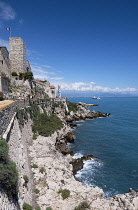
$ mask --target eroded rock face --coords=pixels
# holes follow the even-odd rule
[[[45,210],[47,206],[51,206],[53,210],[75,210],[73,209],[85,200],[89,205],[89,209],[94,210],[138,210],[138,193],[131,189],[130,188],[129,193],[114,196],[113,198],[103,199],[103,191],[97,187],[93,188],[86,186],[79,182],[75,180],[74,175],[78,170],[82,169],[83,165],[83,161],[89,160],[95,157],[92,155],[85,155],[81,158],[74,160],[71,156],[72,151],[66,146],[65,142],[73,142],[75,138],[72,133],[70,127],[65,124],[63,128],[52,135],[53,136],[45,137],[40,136],[36,139],[31,142],[32,136],[31,126],[25,125],[21,133],[20,129],[19,131],[17,120],[15,122],[14,128],[11,133],[11,138],[9,142],[10,151],[10,155],[12,159],[16,161],[19,172],[19,184],[20,188],[19,192],[21,205],[25,201],[31,204],[32,202],[32,194],[35,194],[32,191],[32,183],[34,187],[34,188],[40,190],[36,197],[37,204],[41,207],[41,210]],[[77,114],[72,113],[69,119],[82,119],[86,116],[90,118],[101,117],[105,117],[109,114],[97,112],[91,113],[81,106]],[[14,210],[19,209],[13,204],[8,203],[7,197],[0,194],[0,208],[3,210]],[[67,189],[70,191],[70,195],[67,199],[63,200],[62,196],[57,192],[61,189]],[[22,177],[25,173],[29,178],[28,188],[23,187],[24,181]],[[38,166],[36,168],[32,168],[32,173],[30,173],[29,163],[31,161],[31,165],[35,164]],[[28,174],[32,174],[33,172],[34,178],[33,178]],[[65,141],[65,135],[67,139]],[[34,181],[32,182],[32,178]]]
[[[101,117],[106,117],[111,115],[107,113],[103,113],[99,111],[95,112],[96,111],[90,112],[90,111],[87,106],[86,104],[80,103],[82,104],[78,104],[77,108],[79,109],[75,112],[71,111],[69,115],[65,116],[65,118],[64,118],[66,122],[71,122],[75,121],[84,120],[87,118],[91,119]]]
[[[65,135],[65,140],[66,142],[73,143],[76,138],[74,134],[72,133],[74,132],[68,132],[66,136]]]
[[[90,209],[95,210],[137,210],[138,208],[138,193],[134,191],[127,193],[114,196],[110,198],[106,199],[98,199],[91,202]]]
[[[9,202],[9,200],[6,194],[0,189],[0,209],[3,210],[20,210],[19,206],[17,205],[19,204],[17,204],[11,200]]]
[[[72,150],[66,146],[66,143],[58,142],[56,145],[56,147],[60,153],[61,152],[64,156],[65,155],[69,154],[73,156],[74,155]]]
[[[84,161],[93,159],[95,157],[92,155],[84,155],[84,156],[80,158],[74,159],[70,162],[72,164],[73,168],[73,173],[74,175],[78,172],[77,171],[82,169],[84,164]]]
[[[70,154],[65,155],[61,154],[56,148],[57,140],[62,139],[71,131],[67,125],[59,131],[55,133],[49,137],[45,137],[39,136],[33,143],[29,148],[30,152],[31,161],[39,167],[37,168],[33,168],[35,187],[40,191],[37,198],[37,202],[41,209],[44,210],[49,206],[56,210],[60,209],[61,210],[73,210],[81,201],[87,200],[90,202],[91,199],[101,198],[103,195],[103,191],[97,187],[93,188],[86,186],[79,182],[75,180],[73,173],[73,168],[70,163],[73,159]],[[70,195],[67,199],[63,200],[62,196],[57,192],[61,189],[67,189],[70,191]],[[41,172],[43,167],[43,174]]]
[[[82,159],[80,158],[76,159],[74,159],[69,163],[72,164],[73,168],[73,173],[74,175],[78,172],[77,171],[82,169],[84,164],[83,163]]]

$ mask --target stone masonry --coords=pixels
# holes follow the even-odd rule
[[[21,72],[25,72],[27,71],[26,66],[26,45],[23,40],[19,37],[10,37],[10,57],[11,71],[13,72],[17,72],[17,73]]]
[[[9,124],[11,119],[12,119],[13,116],[16,111],[17,108],[23,108],[29,105],[29,101],[18,101],[20,102],[16,102],[10,106],[5,109],[1,111],[0,112],[0,120],[1,118],[0,123],[0,135],[4,135],[3,134],[6,130]]]
[[[0,73],[4,72],[7,76],[10,76],[10,73],[9,62],[10,64],[9,59],[9,54],[6,47],[0,47]]]

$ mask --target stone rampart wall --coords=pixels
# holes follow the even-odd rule
[[[18,101],[13,104],[7,108],[1,111],[0,112],[0,136],[2,136],[5,132],[7,129],[8,125],[9,125],[11,120],[14,115],[14,112],[15,114],[17,108],[23,108],[27,106],[29,106],[29,101],[25,100],[26,101]],[[55,99],[51,99],[51,103],[58,102],[66,102],[66,98],[53,98]],[[46,102],[41,102],[41,98],[39,101],[38,99],[38,103],[43,104],[41,103],[45,103]],[[47,109],[49,110],[48,107]]]
[[[7,108],[1,111],[0,112],[0,135],[3,135],[5,132],[13,116],[16,111],[16,108],[21,108],[25,107],[29,105],[29,101],[18,101],[20,102],[16,102]]]

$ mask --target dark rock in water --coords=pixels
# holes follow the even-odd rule
[[[68,132],[65,138],[65,141],[71,143],[73,143],[76,138],[74,134],[72,133],[74,132]]]
[[[69,154],[73,156],[74,155],[72,150],[66,146],[66,143],[59,142],[56,144],[56,148],[64,155],[65,155]]]
[[[73,168],[73,173],[74,175],[78,172],[77,171],[82,169],[83,168],[83,164],[84,164],[82,159],[80,158],[76,159],[72,159],[74,160],[69,163],[72,164]]]
[[[78,171],[82,169],[84,164],[83,161],[90,160],[93,158],[96,158],[92,155],[84,155],[83,157],[76,159],[74,159],[69,163],[72,164],[73,168],[73,174],[75,175],[77,172]]]
[[[84,161],[85,160],[91,160],[92,158],[96,158],[92,155],[85,155],[82,157],[80,158]]]
[[[106,117],[112,115],[109,113],[110,114],[106,113],[103,113],[99,111],[98,112],[94,112],[90,113],[87,114],[87,118],[93,119],[92,118]]]
[[[73,128],[78,126],[74,123],[70,123],[70,127]]]
[[[79,120],[85,120],[86,118],[86,116],[82,115],[80,115]]]
[[[129,192],[131,195],[135,195],[136,192],[131,188],[129,188]]]

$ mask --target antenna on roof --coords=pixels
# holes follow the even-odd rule
[[[61,97],[61,87],[62,86],[58,85],[58,97],[62,98]]]

